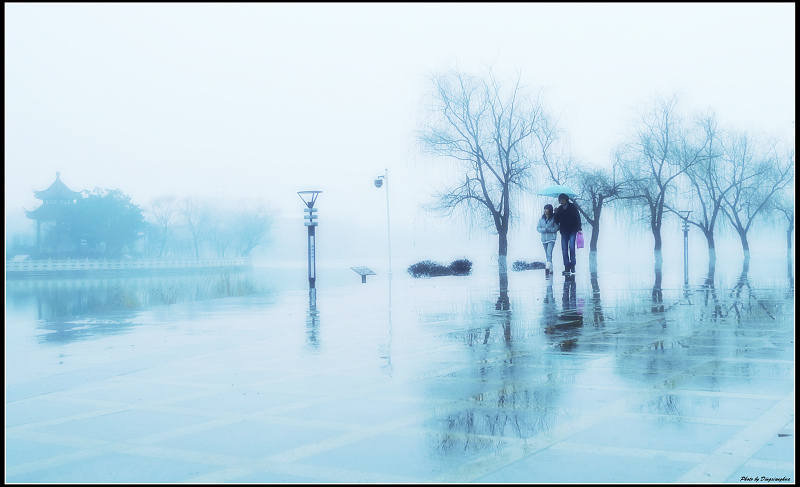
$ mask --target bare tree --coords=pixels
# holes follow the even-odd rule
[[[218,258],[224,258],[227,250],[232,244],[234,240],[232,225],[234,217],[229,210],[218,208],[214,208],[209,211],[208,232],[208,240],[213,246]]]
[[[625,197],[623,182],[616,180],[615,174],[610,174],[607,169],[576,166],[574,172],[574,178],[577,182],[575,190],[579,193],[574,200],[577,208],[588,224],[592,227],[592,231],[589,248],[590,252],[596,252],[601,228],[600,224],[602,212],[605,204]]]
[[[625,197],[624,184],[622,180],[617,181],[615,172],[610,173],[606,169],[586,167],[554,146],[554,142],[560,139],[561,133],[550,119],[544,119],[541,130],[537,131],[542,150],[541,157],[541,164],[546,169],[548,180],[557,185],[565,185],[574,187],[578,194],[573,200],[576,207],[583,217],[592,228],[592,235],[590,241],[590,252],[596,252],[600,233],[600,221],[604,204]]]
[[[176,215],[175,215],[177,207],[175,196],[165,196],[157,198],[151,202],[148,213],[152,221],[153,226],[156,230],[157,234],[156,238],[159,242],[159,247],[158,258],[162,257],[167,239],[172,230]]]
[[[179,210],[182,220],[192,237],[196,258],[200,258],[199,243],[205,236],[209,225],[209,211],[208,206],[200,203],[195,198],[187,197],[183,201]]]
[[[234,234],[238,244],[238,256],[247,257],[254,248],[266,242],[271,228],[274,221],[274,214],[262,203],[254,203],[256,204],[245,203],[237,212],[233,225]]]
[[[794,192],[790,193],[785,190],[791,187],[787,187],[780,193],[776,194],[774,198],[771,201],[771,206],[774,211],[779,212],[784,216],[787,223],[787,252],[791,255],[792,245],[792,234],[794,230],[795,210],[795,203]]]
[[[662,238],[661,233],[667,201],[674,189],[675,179],[703,159],[710,135],[706,133],[690,132],[685,129],[677,108],[679,99],[677,94],[668,99],[658,96],[652,109],[641,115],[641,123],[632,141],[618,151],[620,165],[626,178],[626,186],[630,191],[631,201],[637,201],[654,237],[654,250],[656,261],[661,261]]]
[[[470,217],[483,221],[498,234],[498,262],[502,285],[502,276],[507,274],[508,233],[517,202],[531,175],[531,168],[537,161],[537,155],[547,145],[551,132],[545,124],[546,119],[540,97],[531,97],[525,87],[521,86],[519,75],[514,83],[504,87],[489,70],[483,78],[456,72],[435,76],[431,79],[434,89],[430,123],[424,125],[418,135],[424,151],[456,162],[460,175],[450,186],[435,195],[436,202],[427,207],[444,215],[451,215],[455,210],[463,211]]]
[[[769,206],[774,196],[791,184],[794,179],[793,151],[783,157],[779,156],[776,149],[776,142],[769,142],[745,132],[728,135],[724,145],[725,156],[729,169],[725,177],[726,182],[732,189],[724,195],[722,209],[733,227],[739,235],[745,259],[749,259],[750,250],[747,234]]]
[[[709,266],[714,268],[716,260],[715,241],[714,236],[715,228],[719,218],[722,214],[722,204],[725,194],[731,190],[732,186],[724,180],[725,166],[720,141],[718,135],[716,117],[711,113],[698,120],[699,125],[705,131],[707,143],[703,148],[698,162],[688,167],[684,174],[689,185],[692,198],[682,199],[678,205],[670,201],[665,203],[668,210],[684,219],[690,224],[699,228],[707,240],[709,260]],[[681,214],[687,211],[692,211],[687,215]]]

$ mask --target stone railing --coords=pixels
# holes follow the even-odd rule
[[[248,267],[252,265],[250,258],[230,258],[226,259],[141,259],[119,260],[91,260],[87,259],[45,260],[6,261],[6,272],[51,272],[74,271],[113,270],[158,269],[180,269],[234,267]]]

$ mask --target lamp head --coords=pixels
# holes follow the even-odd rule
[[[383,184],[383,179],[380,177],[379,177],[374,180],[374,184],[376,188],[381,188]]]

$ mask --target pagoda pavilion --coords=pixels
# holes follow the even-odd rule
[[[41,230],[42,223],[53,222],[53,231],[52,252],[56,254],[73,246],[64,240],[61,227],[70,214],[82,193],[69,189],[60,179],[60,172],[56,172],[56,180],[47,189],[40,191],[34,190],[34,197],[44,202],[41,206],[31,211],[25,210],[27,218],[37,221],[36,242],[37,252],[43,253]]]

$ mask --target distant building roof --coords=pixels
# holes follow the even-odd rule
[[[66,186],[60,179],[60,172],[56,172],[56,180],[47,189],[40,191],[34,190],[34,196],[38,199],[48,201],[60,200],[62,201],[79,199],[82,193],[73,191]]]
[[[42,221],[58,221],[62,220],[69,215],[70,210],[74,210],[76,206],[67,204],[46,203],[33,210],[24,209],[27,218]]]

